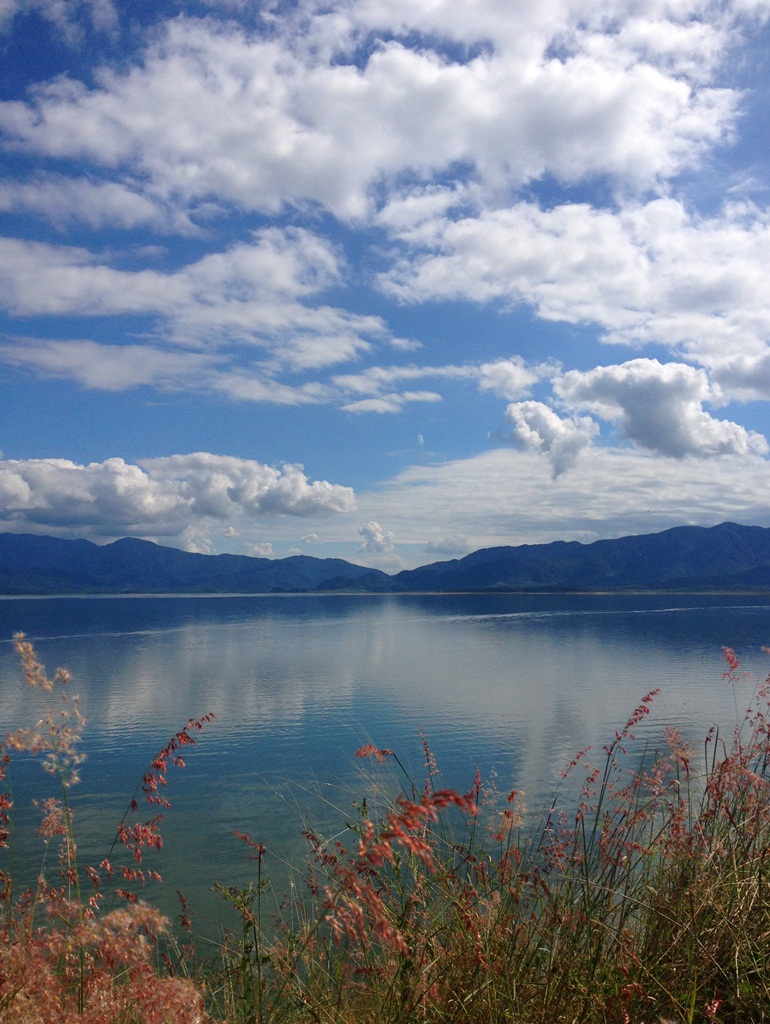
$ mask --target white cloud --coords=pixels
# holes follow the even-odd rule
[[[303,516],[321,513],[349,512],[355,507],[353,491],[349,488],[322,481],[309,482],[300,465],[285,464],[279,469],[250,460],[201,452],[189,455],[177,455],[142,460],[140,464],[152,478],[173,480],[180,484],[182,492],[192,498],[191,508],[194,513],[226,517],[234,507],[250,515],[290,515]]]
[[[328,366],[354,358],[371,347],[373,339],[386,339],[389,333],[381,319],[313,303],[318,292],[339,280],[340,266],[332,245],[305,230],[269,228],[256,233],[254,244],[235,245],[223,252],[210,254],[174,272],[165,273],[152,269],[129,271],[115,268],[84,249],[0,238],[0,305],[14,316],[72,315],[83,317],[136,314],[158,318],[155,339],[194,349],[221,349],[247,345],[266,354],[265,369],[304,370]],[[44,354],[33,348],[30,363],[77,360],[76,350],[54,357],[52,346],[43,344]],[[16,362],[23,361],[23,349],[14,350]],[[106,360],[110,355],[108,346],[100,354]]]
[[[201,382],[214,373],[217,359],[207,354],[185,352],[178,349],[164,350],[152,345],[107,345],[84,339],[60,341],[50,339],[18,338],[0,345],[0,356],[8,365],[23,366],[36,370],[40,375],[73,379],[86,387],[112,391],[120,391],[140,385],[147,385],[166,390],[177,390],[191,379]]]
[[[666,8],[641,2],[632,18],[626,4],[563,3],[507,5],[475,2],[458,18],[456,4],[436,3],[425,16],[412,5],[349,3],[274,17],[271,37],[252,36],[231,22],[180,17],[161,26],[140,59],[125,69],[102,68],[93,88],[63,77],[38,88],[30,102],[11,101],[0,105],[0,124],[17,147],[50,157],[85,159],[142,180],[146,193],[190,212],[212,197],[251,210],[277,214],[285,204],[319,203],[343,218],[358,218],[371,211],[373,186],[396,181],[406,172],[426,182],[435,174],[463,165],[488,191],[517,186],[548,174],[566,183],[607,174],[619,187],[646,188],[693,164],[705,149],[724,137],[733,124],[737,95],[712,86],[711,75],[733,38],[730,16],[693,0]],[[458,39],[470,47],[465,57],[451,60],[440,39]],[[362,63],[360,44],[375,39]],[[411,30],[424,34],[411,45],[406,41]]]
[[[384,530],[377,521],[369,521],[359,528],[358,532],[364,539],[358,551],[363,552],[380,554],[393,552],[395,537],[392,532]]]
[[[98,181],[82,178],[68,178],[58,175],[35,176],[31,181],[17,181],[9,180],[0,182],[0,211],[17,213],[23,211],[28,211],[43,217],[59,230],[77,225],[96,230],[106,227],[129,229],[144,226],[161,233],[195,234],[200,232],[184,213],[169,208],[161,202],[142,194],[140,187],[112,181]]]
[[[247,401],[289,406],[315,404],[331,401],[336,395],[336,390],[314,382],[293,386],[277,381],[267,368],[257,364],[234,366],[228,353],[190,352],[175,346],[163,348],[149,344],[109,345],[86,339],[70,340],[16,338],[0,344],[0,357],[6,364],[30,369],[40,376],[73,380],[85,387],[109,391],[120,391],[139,386],[146,386],[169,392],[192,390],[219,393],[237,401]]]
[[[58,37],[73,47],[82,42],[82,18],[86,19],[95,30],[110,32],[117,28],[117,14],[112,0],[1,0],[0,5],[0,29],[8,26],[16,15],[28,13],[33,10],[50,23],[55,28]]]
[[[767,0],[738,0],[716,12],[706,0],[537,0],[522,0],[513,7],[505,0],[467,0],[461,7],[449,0],[433,0],[429,3],[416,5],[407,0],[347,0],[334,6],[335,14],[328,17],[327,46],[338,45],[342,32],[388,30],[401,35],[416,32],[468,45],[484,40],[511,56],[529,60],[543,51],[545,38],[559,40],[563,54],[569,52],[574,37],[596,43],[606,34],[619,37],[610,41],[621,53],[636,52],[636,36],[646,31],[668,31],[660,41],[666,55],[678,52],[688,59],[701,55],[707,67],[711,66],[710,55],[715,51],[705,41],[711,31],[718,33],[725,26],[719,17],[736,13],[752,13],[758,17],[767,14]],[[330,11],[329,7],[316,0],[309,9]],[[643,37],[640,49],[649,49]],[[658,57],[659,47],[653,47],[653,56]],[[716,18],[712,29],[708,18]]]
[[[733,422],[715,419],[701,407],[704,402],[713,401],[714,397],[705,372],[685,364],[663,363],[649,359],[636,359],[620,365],[599,367],[587,372],[569,371],[555,382],[554,391],[569,408],[588,410],[605,419],[618,423],[626,437],[639,446],[675,458],[751,453],[764,454],[770,449],[764,437]]]
[[[214,351],[191,350],[175,344],[106,344],[83,338],[65,340],[18,337],[0,341],[0,359],[9,365],[27,368],[41,376],[74,380],[86,388],[119,391],[143,385],[166,391],[194,390],[216,392],[238,401],[250,401],[279,405],[338,404],[346,412],[398,413],[410,402],[440,403],[442,395],[430,389],[391,391],[393,385],[416,380],[463,381],[476,384],[479,390],[512,399],[528,392],[531,385],[556,369],[552,363],[529,367],[519,356],[479,365],[372,367],[357,374],[335,374],[328,383],[319,380],[287,385],[275,376],[281,368],[269,360],[247,363],[239,353],[240,365],[235,365],[236,351],[224,345],[214,346]],[[327,350],[341,360],[343,354],[330,342]]]
[[[220,392],[235,400],[290,406],[324,403],[329,400],[335,393],[321,384],[312,382],[298,386],[287,385],[262,372],[257,368],[239,367],[227,372],[217,372],[209,382],[205,376],[197,377],[190,382],[191,386],[198,388],[210,386],[212,390]]]
[[[770,400],[770,348],[758,354],[738,353],[730,356],[715,368],[711,375],[712,382],[720,394],[727,394],[741,401]]]
[[[364,399],[346,403],[341,406],[344,411],[355,413],[375,413],[382,414],[389,413],[394,414],[400,412],[405,404],[411,402],[439,402],[443,399],[438,393],[427,391],[406,391],[404,392],[383,394],[375,398]]]
[[[378,212],[375,219],[376,223],[394,234],[408,237],[413,243],[419,240],[421,224],[429,225],[438,218],[449,217],[452,211],[475,205],[481,198],[478,188],[469,185],[457,183],[450,188],[437,185],[416,186],[400,191],[396,188],[390,192],[386,203]]]
[[[268,542],[262,542],[260,543],[249,543],[244,546],[243,553],[252,557],[267,558],[275,558],[272,543]]]
[[[20,6],[20,0],[0,0],[0,28],[5,28],[6,24],[11,20],[18,11]]]
[[[209,555],[214,553],[214,546],[212,538],[208,532],[197,523],[186,528],[175,540],[176,545],[184,550],[192,553],[205,554]]]
[[[285,465],[278,469],[252,460],[200,453],[142,460],[132,465],[117,457],[83,466],[64,459],[10,460],[0,462],[0,525],[11,529],[32,528],[63,535],[118,537],[128,534],[185,541],[192,529],[198,539],[212,529],[221,534],[224,525],[245,524],[254,519],[278,516],[314,516],[350,512],[356,507],[352,489],[322,481],[310,481],[298,465]]]
[[[344,392],[368,396],[343,405],[344,410],[354,412],[399,412],[405,403],[412,401],[441,401],[441,396],[431,391],[391,391],[392,386],[403,382],[427,379],[474,382],[481,392],[490,392],[502,397],[513,398],[526,394],[531,386],[541,378],[554,372],[555,367],[551,364],[528,366],[522,358],[514,356],[479,365],[405,366],[374,366],[356,374],[337,374],[332,379],[334,384]]]
[[[581,453],[598,433],[600,428],[591,417],[573,417],[566,419],[559,416],[548,406],[538,401],[525,401],[511,404],[506,409],[505,417],[510,425],[510,430],[493,435],[494,439],[511,445],[523,451],[532,450],[549,455],[554,475],[558,476],[570,468]]]
[[[171,274],[153,270],[126,271],[110,267],[106,259],[85,249],[6,238],[0,239],[5,308],[14,315],[76,314],[83,316],[134,313],[161,313],[183,324],[191,306],[197,315],[192,318],[202,327],[243,328],[251,315],[262,310],[266,328],[276,313],[275,304],[280,301],[296,316],[303,315],[290,304],[309,298],[340,280],[340,264],[331,243],[301,228],[265,228],[255,234],[253,244],[237,244],[222,252],[213,252]],[[359,322],[379,326],[375,318],[360,317]]]
[[[419,380],[430,378],[442,379],[468,376],[470,371],[456,367],[431,367],[411,365],[407,366],[374,366],[355,374],[336,374],[333,378],[333,383],[348,393],[375,396],[401,382]]]
[[[467,298],[478,302],[493,300],[530,304],[545,320],[601,325],[607,341],[637,345],[657,342],[691,360],[716,369],[737,354],[764,355],[770,333],[770,296],[764,285],[765,269],[770,261],[770,215],[746,204],[732,204],[712,218],[697,217],[675,199],[658,199],[642,205],[627,205],[614,212],[579,203],[558,205],[548,210],[526,202],[454,221],[436,220],[411,257],[402,261],[380,279],[384,290],[406,301]]]
[[[770,212],[747,202],[719,206],[719,178],[738,152],[727,149],[758,97],[738,91],[760,49],[746,40],[768,17],[769,0],[320,0],[249,6],[229,0],[202,18],[153,12],[150,32],[136,26],[102,49],[93,31],[116,25],[111,0],[0,0],[0,24],[34,11],[71,43],[84,30],[83,77],[61,74],[0,105],[1,144],[11,177],[0,183],[0,208],[21,237],[0,241],[0,307],[23,328],[3,327],[0,354],[12,366],[105,391],[142,387],[282,405],[275,419],[301,404],[309,447],[321,436],[311,405],[334,403],[352,413],[399,413],[411,403],[447,403],[413,415],[408,437],[425,428],[441,466],[414,467],[355,510],[350,489],[308,480],[302,470],[210,455],[80,466],[61,460],[0,464],[6,520],[12,527],[107,536],[132,532],[206,550],[213,532],[255,539],[253,521],[287,514],[304,516],[304,530],[316,530],[315,515],[337,512],[334,530],[352,550],[359,521],[366,555],[395,557],[388,522],[403,545],[459,545],[484,522],[494,543],[520,524],[554,538],[575,515],[574,533],[635,532],[653,506],[667,524],[731,511],[720,491],[736,472],[755,474],[737,487],[751,515],[762,515],[758,484],[767,485],[764,437],[713,412],[721,403],[770,398]],[[525,318],[509,321],[513,343],[471,325],[469,309],[393,314],[400,337],[379,316],[384,300],[367,292],[375,267],[385,295],[400,302],[471,301],[509,310],[524,304],[549,323],[526,336]],[[468,450],[478,408],[496,397],[506,408],[506,448],[466,462],[450,462],[451,443]],[[592,350],[598,327],[604,341],[626,346],[624,360],[648,344],[662,361],[634,359],[609,366]],[[436,346],[421,365],[380,366],[383,346],[396,363],[422,342]],[[600,449],[597,419],[611,423],[633,447]],[[448,401],[469,385],[484,395],[453,417]],[[269,533],[282,550],[297,542],[296,528]],[[762,176],[762,165],[736,169],[730,183]],[[43,243],[49,224],[73,245]],[[383,415],[380,451],[395,450]],[[161,241],[168,247],[161,260],[147,247]],[[554,395],[543,399],[545,377],[553,378]]]
[[[471,546],[469,538],[463,535],[450,535],[437,540],[429,541],[425,546],[426,553],[458,556],[462,556],[471,552]]]
[[[556,368],[551,364],[541,364],[537,367],[527,366],[522,357],[514,357],[483,364],[478,368],[478,386],[480,391],[489,391],[498,396],[508,399],[518,398],[528,393],[531,386],[543,377],[552,374]]]
[[[770,462],[753,454],[729,456],[714,460],[670,459],[641,450],[609,448],[596,445],[585,448],[578,469],[553,478],[548,460],[535,452],[500,447],[468,459],[449,460],[436,465],[414,465],[370,492],[358,493],[360,511],[365,514],[374,512],[397,533],[402,554],[412,545],[422,552],[432,537],[456,534],[473,536],[475,547],[568,540],[586,540],[654,532],[683,524],[714,525],[725,520],[769,526]]]

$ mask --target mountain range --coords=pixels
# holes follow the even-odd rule
[[[483,548],[459,559],[442,561],[392,575],[340,559],[303,556],[270,559],[231,554],[209,555],[186,552],[129,537],[101,546],[86,540],[66,540],[47,536],[0,533],[0,595],[160,593],[275,593],[366,592],[372,593],[639,590],[770,590],[770,528],[725,523],[712,527],[681,526],[658,533],[585,543],[559,541],[546,544]]]

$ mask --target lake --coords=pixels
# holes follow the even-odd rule
[[[425,776],[420,731],[424,731],[448,786],[470,789],[477,765],[486,779],[495,771],[500,790],[522,789],[532,810],[550,801],[562,769],[575,753],[591,743],[599,752],[649,689],[662,687],[639,737],[657,746],[668,723],[678,726],[700,751],[705,733],[714,722],[728,729],[770,668],[770,660],[759,648],[770,643],[770,603],[766,596],[652,595],[431,595],[391,596],[322,596],[0,599],[0,733],[42,717],[35,692],[25,687],[10,637],[19,629],[27,633],[51,674],[59,664],[70,668],[86,722],[82,782],[72,793],[81,862],[97,862],[108,852],[118,820],[152,756],[189,718],[212,712],[217,716],[186,754],[186,769],[168,772],[171,804],[163,831],[166,846],[157,863],[165,881],[144,894],[173,915],[176,888],[189,897],[202,928],[213,933],[228,915],[210,888],[213,882],[244,884],[253,869],[232,831],[245,831],[268,847],[267,865],[278,891],[291,883],[285,862],[303,862],[303,822],[342,832],[365,788],[355,751],[365,742],[394,749],[419,785]],[[17,812],[16,871],[33,878],[40,867],[41,841],[30,845],[21,835],[35,820],[30,800],[53,793],[52,781],[27,757],[12,769]],[[723,678],[722,645],[734,647],[753,677],[742,682],[737,696]]]

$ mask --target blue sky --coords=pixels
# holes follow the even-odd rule
[[[197,551],[336,556],[394,571],[492,545],[603,538],[729,520],[770,526],[770,291],[769,0],[300,0],[296,2],[119,2],[115,0],[0,0],[0,529],[107,541],[130,534]]]

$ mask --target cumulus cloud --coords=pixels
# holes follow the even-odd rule
[[[601,326],[605,341],[628,344],[661,344],[689,359],[716,370],[737,355],[764,356],[770,334],[770,298],[764,283],[765,269],[770,261],[770,214],[747,204],[731,204],[712,217],[694,215],[679,201],[668,197],[643,204],[628,203],[615,210],[596,208],[584,203],[557,204],[547,210],[529,201],[452,220],[440,218],[422,226],[410,254],[381,276],[383,290],[407,302],[443,299],[499,300],[512,305],[529,303],[544,320]]]
[[[263,542],[259,543],[252,543],[245,545],[243,553],[252,557],[267,558],[274,558],[274,552],[272,543],[268,542]]]
[[[214,16],[160,21],[144,51],[118,68],[102,67],[91,85],[64,76],[38,86],[28,99],[0,103],[0,121],[11,149],[68,164],[70,175],[45,171],[27,182],[0,182],[0,208],[35,211],[57,223],[192,232],[237,206],[271,215],[317,203],[354,222],[370,215],[412,252],[380,278],[383,289],[401,299],[464,298],[530,303],[544,319],[601,324],[610,341],[661,342],[712,368],[741,345],[763,354],[770,331],[770,308],[762,283],[770,249],[768,216],[736,205],[712,218],[698,218],[672,198],[637,204],[633,190],[665,181],[733,131],[739,93],[713,85],[720,63],[741,34],[741,17],[765,18],[764,6],[717,8],[692,0],[674,5],[642,0],[630,9],[623,0],[512,5],[496,0],[471,0],[461,13],[445,0],[427,5],[340,0],[271,14],[266,36]],[[168,388],[201,382],[236,399],[299,404],[339,399],[348,412],[398,413],[408,402],[438,400],[437,390],[399,390],[396,378],[346,377],[347,399],[326,386],[278,382],[278,374],[320,370],[370,354],[376,343],[411,344],[391,336],[382,320],[324,306],[318,296],[343,282],[346,269],[339,251],[311,230],[267,227],[252,238],[171,271],[125,269],[105,254],[20,240],[0,240],[0,296],[11,316],[148,316],[156,321],[144,354],[134,341],[126,345],[127,380]],[[117,387],[123,376],[106,365],[118,355],[109,346],[53,340],[4,348],[11,362],[97,386]],[[570,184],[606,175],[624,198],[617,209],[596,209],[584,203],[506,205],[518,186],[547,175]],[[522,398],[542,373],[514,357],[476,366],[478,388],[511,400]],[[75,11],[106,24],[115,15],[109,0],[87,3],[34,4],[69,24]],[[259,366],[215,365],[200,352],[256,348]],[[183,348],[185,359],[162,350],[165,343]],[[87,178],[74,175],[82,160],[92,168]]]
[[[384,530],[378,521],[369,521],[359,528],[359,535],[363,538],[363,542],[359,548],[360,552],[374,553],[376,554],[393,553],[395,537],[392,532]]]
[[[727,394],[742,401],[763,400],[770,400],[770,348],[758,353],[734,353],[716,366],[711,375],[712,384],[718,388],[720,394]]]
[[[509,444],[523,451],[530,450],[544,453],[549,456],[554,476],[558,476],[570,468],[580,454],[599,432],[598,424],[590,417],[579,417],[563,418],[542,402],[532,400],[509,404],[504,415],[511,428],[492,435],[493,439]]]
[[[635,444],[651,451],[679,459],[689,456],[707,456],[731,454],[767,454],[768,444],[764,437],[733,422],[715,419],[703,409],[703,403],[713,401],[714,397],[705,372],[685,364],[673,363],[662,364],[653,359],[636,359],[623,364],[600,367],[590,371],[569,371],[555,382],[554,391],[568,407],[587,410],[619,425],[625,436]]]
[[[352,489],[322,481],[310,481],[298,465],[285,465],[277,469],[252,460],[202,453],[141,460],[135,465],[118,458],[82,465],[64,459],[0,460],[0,522],[6,529],[40,529],[61,535],[88,533],[96,537],[145,536],[184,540],[191,530],[199,537],[210,528],[221,534],[223,527],[269,517],[327,515],[352,511],[356,505]]]
[[[261,38],[229,21],[181,16],[160,26],[139,60],[122,69],[102,68],[94,85],[58,78],[37,89],[32,99],[1,104],[0,124],[18,147],[50,157],[83,159],[133,175],[151,195],[170,196],[189,210],[212,196],[247,209],[276,214],[287,203],[317,202],[344,218],[360,218],[371,210],[374,183],[397,182],[405,171],[424,181],[442,171],[465,164],[489,191],[550,175],[567,183],[602,174],[624,187],[645,188],[675,174],[730,131],[737,95],[712,85],[710,75],[733,38],[733,23],[696,0],[663,7],[647,0],[632,19],[624,4],[577,3],[502,5],[496,0],[468,4],[468,12],[457,18],[457,4],[435,3],[426,17],[413,5],[342,2],[331,7],[309,4],[273,17],[271,35]],[[459,56],[445,45],[450,39],[463,43]],[[606,31],[620,22],[625,31]]]
[[[547,363],[528,367],[522,357],[514,357],[483,364],[478,369],[478,385],[480,392],[488,391],[502,398],[513,399],[528,393],[531,386],[543,377],[551,374],[555,367]]]
[[[191,508],[194,513],[225,518],[234,506],[250,515],[287,515],[304,516],[312,514],[346,512],[354,509],[354,496],[350,488],[321,481],[310,482],[300,465],[285,464],[279,469],[250,460],[201,452],[190,455],[178,455],[142,460],[141,465],[153,479],[173,480],[181,485],[184,494],[191,499]]]
[[[714,184],[701,203],[699,186],[733,159],[728,149],[755,97],[741,92],[734,48],[769,18],[769,0],[429,0],[305,0],[298,4],[198,3],[195,16],[149,8],[145,23],[102,49],[94,31],[116,25],[113,0],[0,0],[0,24],[34,11],[70,42],[83,34],[89,75],[60,74],[0,104],[0,134],[10,176],[0,183],[0,208],[20,237],[0,240],[0,308],[7,314],[0,354],[12,367],[110,392],[138,386],[278,405],[307,407],[333,402],[350,413],[400,413],[416,403],[437,403],[409,426],[409,437],[429,425],[435,456],[450,466],[448,443],[467,445],[476,424],[449,423],[448,401],[463,386],[508,406],[498,466],[526,467],[542,494],[544,480],[560,498],[577,497],[599,519],[600,469],[612,475],[618,466],[638,480],[674,460],[694,481],[703,455],[722,473],[727,462],[755,467],[768,445],[759,434],[712,414],[719,403],[770,398],[770,307],[766,279],[770,256],[770,214],[762,204],[719,202]],[[264,516],[341,513],[337,529],[350,543],[352,492],[335,484],[309,481],[299,466],[274,469],[246,460],[200,455],[127,463],[1,463],[4,514],[11,527],[69,531],[77,519],[94,535],[158,535],[205,551],[212,522],[219,536]],[[443,498],[457,521],[427,516],[415,546],[450,544],[478,532],[460,509],[511,497],[463,478],[453,497],[449,475],[442,476]],[[373,281],[388,300],[488,304],[489,316],[474,333],[467,306],[424,312],[424,320],[394,311],[400,338],[378,314],[386,304],[368,291]],[[570,346],[593,345],[599,335],[606,342],[671,352],[672,363],[638,360],[586,370],[606,360],[586,350],[570,362]],[[388,507],[361,509],[363,551],[392,555],[394,538],[375,519],[408,536]],[[409,359],[421,323],[426,342],[444,350],[418,365],[370,365]],[[598,419],[614,426],[632,446],[599,456]],[[496,309],[510,312],[523,304],[546,324],[513,317],[486,332]],[[42,243],[40,217],[75,244]],[[584,495],[569,468],[577,458],[595,493]],[[160,242],[169,249],[161,258],[139,245]],[[553,396],[542,400],[545,377],[553,379]]]
[[[471,546],[469,538],[463,535],[450,535],[437,540],[429,541],[425,546],[426,553],[456,556],[462,556],[466,554],[471,550]]]

